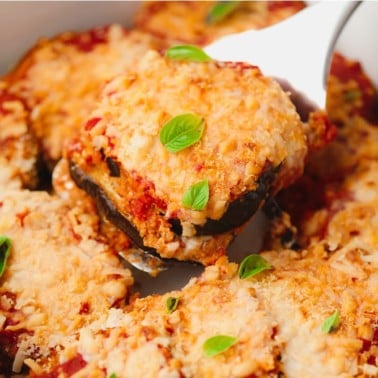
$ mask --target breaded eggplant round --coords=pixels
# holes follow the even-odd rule
[[[61,156],[64,143],[77,132],[77,127],[87,116],[94,106],[98,93],[107,80],[135,65],[145,52],[151,49],[160,49],[161,45],[159,40],[145,33],[136,31],[129,31],[118,25],[113,25],[106,27],[100,27],[86,32],[65,32],[51,39],[43,38],[30,50],[12,72],[7,75],[5,79],[9,84],[9,91],[22,99],[30,110],[30,121],[32,129],[41,144],[43,156],[51,169]]]
[[[71,173],[76,182],[94,196],[101,208],[105,208],[108,218],[129,234],[132,240],[141,248],[153,250],[163,257],[199,261],[205,264],[212,263],[221,255],[240,227],[248,221],[268,196],[293,182],[302,172],[307,149],[305,128],[288,96],[275,81],[262,75],[258,68],[247,64],[213,62],[201,63],[172,61],[151,50],[134,71],[113,79],[104,89],[101,100],[82,130],[80,139],[72,141],[68,154],[71,166]],[[184,144],[184,149],[172,152],[170,144],[178,142]]]
[[[23,101],[18,97],[9,92],[8,87],[6,82],[0,80],[0,181],[0,188],[22,188],[35,189],[39,183],[38,173],[39,159],[39,150],[37,141],[30,129],[29,124],[29,113]]]

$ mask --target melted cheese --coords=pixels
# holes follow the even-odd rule
[[[244,377],[254,374],[258,376],[275,376],[280,372],[286,376],[295,378],[368,376],[365,353],[362,349],[363,341],[371,339],[374,332],[378,298],[375,288],[377,282],[376,263],[372,265],[360,259],[347,259],[346,263],[353,269],[362,269],[366,275],[356,281],[353,273],[335,269],[333,262],[343,254],[339,250],[329,259],[322,245],[317,245],[301,253],[293,251],[267,252],[262,255],[275,266],[274,271],[263,273],[251,279],[241,280],[236,275],[236,266],[221,259],[215,266],[208,267],[203,275],[191,281],[183,290],[136,300],[132,307],[125,310],[112,310],[100,320],[81,330],[80,338],[75,348],[89,364],[74,377],[84,377],[102,369],[121,377],[143,376],[150,377],[180,376],[193,377]],[[207,338],[221,334],[237,337],[237,343],[224,353],[211,358],[203,356],[202,345]],[[337,309],[340,311],[340,326],[336,331],[327,334],[321,331],[322,322]],[[180,299],[177,309],[171,314],[167,314],[166,301],[169,295]],[[149,353],[148,365],[141,356],[145,353]],[[370,250],[369,256],[374,257],[378,252]],[[374,366],[370,364],[370,370],[375,371]],[[374,345],[369,353],[374,354]]]
[[[80,148],[71,154],[70,159],[101,187],[120,213],[124,214],[139,232],[145,246],[155,248],[160,255],[168,258],[191,259],[205,263],[213,263],[219,255],[218,250],[226,248],[235,230],[210,238],[194,235],[194,225],[204,225],[207,219],[218,220],[224,215],[230,203],[247,193],[258,189],[261,176],[267,171],[271,172],[273,184],[269,191],[273,192],[289,184],[301,174],[308,147],[305,128],[288,96],[276,82],[262,75],[258,68],[246,64],[208,63],[190,63],[171,61],[162,57],[157,52],[149,51],[133,72],[118,76],[105,86],[100,102],[89,118],[88,127],[81,130]],[[177,153],[169,153],[160,142],[159,134],[164,124],[172,118],[185,113],[194,113],[205,119],[205,128],[202,138],[194,145]],[[205,179],[209,180],[210,192],[209,200],[204,210],[194,211],[183,206],[182,199],[188,188]],[[119,166],[121,174],[116,178],[111,177],[103,157],[112,158]],[[174,234],[169,218],[178,218],[183,228],[182,237]],[[280,166],[278,177],[271,171]]]
[[[11,238],[12,246],[4,275],[0,279],[0,298],[5,301],[9,298],[14,298],[8,306],[0,305],[0,311],[9,321],[1,327],[4,332],[21,332],[21,338],[27,347],[21,354],[46,365],[49,359],[59,355],[64,339],[75,335],[82,326],[94,320],[113,306],[122,303],[128,293],[128,287],[133,283],[129,271],[124,269],[118,259],[107,246],[98,234],[98,220],[91,201],[65,201],[42,192],[33,192],[14,190],[0,192],[0,234]]]
[[[72,33],[64,33],[51,40],[43,39],[29,52],[15,70],[8,75],[7,80],[11,83],[10,90],[23,98],[31,109],[31,127],[42,142],[45,158],[51,162],[59,159],[65,142],[74,135],[93,107],[99,91],[106,81],[118,74],[134,66],[149,48],[160,48],[161,44],[154,38],[146,34],[135,31],[128,32],[118,25],[113,25],[103,31],[93,35],[94,32]]]
[[[37,175],[36,168],[38,157],[38,149],[36,141],[30,133],[28,125],[28,112],[20,99],[11,95],[8,91],[6,82],[0,81],[0,148],[1,152],[0,157],[0,187],[11,187],[18,188],[25,187],[32,188],[37,185]]]

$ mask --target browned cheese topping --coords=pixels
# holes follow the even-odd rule
[[[208,219],[215,221],[220,220],[232,202],[250,192],[258,192],[266,183],[266,194],[274,192],[291,183],[301,174],[307,149],[305,128],[288,96],[277,83],[262,75],[258,68],[249,65],[211,62],[207,63],[187,63],[171,61],[152,51],[147,54],[134,71],[114,78],[104,89],[100,102],[82,130],[81,139],[71,144],[70,160],[105,191],[106,195],[115,206],[137,229],[146,247],[155,248],[161,256],[195,260],[204,262],[216,261],[211,256],[220,246],[225,247],[225,238],[231,239],[225,233],[221,243],[203,245],[212,237],[209,231],[203,238],[197,228],[205,227]],[[190,113],[204,120],[203,136],[194,145],[175,153],[167,150],[159,137],[163,126],[174,117]],[[184,193],[192,186],[206,179],[209,185],[209,199],[202,210],[188,208],[183,202]],[[182,228],[182,237],[172,231],[171,221],[178,220]],[[109,158],[119,171],[115,176],[109,168]],[[256,200],[257,204],[263,201],[263,197]]]
[[[114,25],[107,27],[99,28],[86,32],[77,33],[67,32],[51,39],[41,39],[6,78],[10,86],[10,92],[20,97],[31,111],[30,116],[30,121],[32,129],[41,142],[45,159],[52,165],[61,157],[64,144],[68,138],[72,137],[93,108],[99,91],[107,80],[135,65],[144,53],[150,48],[161,48],[160,42],[150,35],[135,31],[127,31],[119,25]]]
[[[0,178],[0,187],[11,187],[18,188],[22,187],[33,188],[37,186],[38,182],[37,164],[38,158],[38,148],[36,140],[31,133],[29,126],[29,114],[25,107],[24,103],[16,96],[9,93],[6,82],[0,80]]]
[[[3,190],[0,193],[0,235],[5,235],[11,240],[12,246],[4,274],[0,279],[0,343],[9,341],[9,345],[1,345],[1,349],[9,352],[16,351],[13,362],[9,367],[3,366],[4,372],[20,372],[23,362],[37,373],[49,368],[49,364],[59,362],[59,352],[70,344],[70,338],[74,338],[80,328],[96,319],[110,308],[122,305],[127,297],[132,280],[130,272],[124,268],[118,259],[99,234],[99,222],[91,200],[85,197],[77,200],[63,200],[43,192],[32,192],[15,189]],[[1,354],[1,358],[7,358]]]

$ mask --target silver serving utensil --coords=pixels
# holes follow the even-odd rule
[[[248,62],[259,67],[264,75],[273,77],[279,80],[284,89],[294,90],[297,95],[304,96],[313,108],[325,108],[326,96],[326,83],[333,51],[337,38],[350,16],[361,2],[351,1],[321,1],[304,9],[293,16],[265,29],[248,31],[231,35],[224,37],[205,47],[205,52],[211,57],[217,60],[226,61]]]

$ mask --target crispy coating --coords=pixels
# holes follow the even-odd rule
[[[27,373],[25,367],[30,368],[30,376],[83,377],[299,377],[369,378],[378,376],[378,153],[376,90],[357,64],[336,56],[329,84],[328,110],[332,121],[339,126],[337,139],[323,151],[311,154],[304,176],[296,186],[280,195],[280,202],[298,227],[298,240],[303,247],[295,251],[282,247],[282,240],[272,240],[275,249],[261,254],[275,267],[246,280],[238,278],[237,265],[221,257],[234,232],[199,240],[188,234],[180,242],[179,252],[171,247],[162,253],[165,257],[188,258],[214,264],[180,290],[133,300],[126,304],[133,279],[114,254],[129,247],[129,239],[113,228],[104,230],[91,198],[74,184],[68,174],[68,161],[62,159],[53,172],[53,195],[19,189],[37,185],[35,168],[38,152],[34,131],[42,143],[45,156],[52,166],[61,155],[64,142],[76,133],[76,128],[93,108],[99,87],[112,75],[124,69],[124,62],[112,60],[122,51],[131,52],[124,60],[133,65],[150,47],[159,48],[151,38],[138,32],[125,33],[118,25],[80,34],[67,33],[50,41],[41,41],[0,87],[0,234],[11,237],[12,247],[5,272],[0,279],[0,374]],[[256,68],[213,66],[214,86],[222,87],[213,108],[203,95],[208,81],[188,90],[176,90],[188,79],[183,72],[165,70],[171,65],[152,52],[132,74],[120,76],[106,86],[100,108],[95,109],[80,138],[72,141],[67,156],[103,188],[114,202],[128,200],[138,215],[152,209],[156,212],[137,224],[147,244],[157,246],[156,230],[165,249],[167,241],[177,241],[170,224],[161,222],[160,214],[169,211],[187,221],[184,233],[204,221],[197,213],[180,208],[181,181],[200,178],[203,171],[211,178],[211,200],[204,215],[218,217],[226,206],[211,201],[218,197],[227,203],[245,189],[256,189],[258,179],[270,164],[281,169],[272,188],[275,192],[292,182],[301,172],[307,148],[318,149],[335,137],[322,113],[313,114],[309,127],[301,124],[294,113],[290,122],[286,118],[288,106],[277,116],[283,136],[277,137],[278,129],[265,123],[253,144],[240,143],[236,137],[221,145],[232,132],[245,136],[237,121],[247,103],[240,100],[240,93],[229,91],[227,99],[236,106],[226,110],[224,96],[233,69],[242,71],[242,78],[268,84]],[[212,3],[190,2],[155,2],[142,7],[137,23],[138,27],[164,37],[195,43],[204,43],[227,33],[270,24],[300,9],[302,2],[243,2],[237,10],[217,26],[202,23]],[[210,123],[206,123],[205,138],[191,148],[196,153],[170,166],[170,156],[164,152],[164,164],[148,159],[149,153],[159,151],[148,137],[170,117],[172,110],[201,112],[208,107],[220,113],[230,111],[230,123],[219,123],[207,140]],[[203,342],[214,335],[232,335],[237,341],[228,350],[213,357],[204,357]],[[212,142],[223,157],[236,148],[239,157],[228,166],[226,159],[216,166],[203,149]],[[322,332],[321,325],[336,309],[340,314],[340,324],[330,333]],[[184,180],[164,183],[160,175],[168,166],[176,180],[186,162],[190,167]],[[190,79],[207,72],[205,66],[184,64]],[[178,298],[178,307],[172,312],[167,311],[168,297]],[[277,109],[269,107],[263,118],[266,123]],[[253,152],[254,164],[247,169],[243,162],[251,159],[248,148]],[[167,106],[162,112],[154,107],[156,100]],[[174,92],[173,98],[166,97],[163,88],[168,87]],[[161,73],[161,83],[154,75],[155,70]],[[56,67],[62,68],[62,76],[56,74]],[[213,172],[225,170],[220,178]],[[138,75],[150,77],[144,82]],[[30,118],[33,130],[27,129]]]
[[[266,27],[282,20],[294,14],[305,7],[304,1],[244,1],[239,3],[233,12],[231,13],[221,21],[212,23],[208,22],[208,16],[214,6],[220,2],[210,1],[171,1],[167,2],[161,1],[145,2],[137,14],[135,24],[137,28],[158,36],[171,40],[194,44],[204,45],[222,36],[233,33],[241,32],[250,29],[260,29]]]
[[[378,296],[376,291],[377,273],[376,243],[373,249],[363,251],[355,249],[346,256],[342,248],[330,254],[320,243],[300,253],[289,250],[278,252],[266,252],[262,255],[274,266],[274,269],[242,281],[237,275],[237,265],[228,263],[223,257],[215,265],[207,268],[199,278],[192,279],[184,289],[159,296],[151,296],[137,300],[126,310],[110,310],[107,316],[82,329],[77,344],[66,356],[67,360],[81,357],[84,361],[82,368],[73,377],[97,376],[102,377],[115,373],[117,377],[214,377],[277,377],[281,376],[297,378],[320,377],[373,377],[378,371],[377,365],[378,331],[377,315]],[[236,338],[236,344],[223,353],[212,357],[204,357],[203,344],[206,339],[215,335],[228,335]],[[337,309],[340,314],[340,324],[332,333],[326,333],[321,330],[323,321]],[[179,298],[178,306],[171,314],[167,310],[166,301],[170,297]],[[148,365],[144,358],[148,355]]]
[[[145,376],[197,377],[228,376],[245,377],[249,376],[326,377],[375,377],[378,373],[378,275],[378,255],[377,148],[378,140],[377,127],[360,117],[361,106],[345,107],[349,114],[348,122],[340,129],[337,139],[324,151],[312,157],[304,179],[315,178],[322,181],[315,187],[300,187],[309,204],[303,198],[295,209],[303,209],[300,227],[300,235],[305,237],[307,247],[297,252],[277,246],[277,251],[266,251],[261,255],[274,266],[274,270],[265,272],[246,280],[240,280],[236,274],[236,266],[221,259],[201,276],[192,280],[183,290],[136,300],[127,311],[111,311],[106,318],[82,330],[75,353],[66,358],[81,355],[86,364],[75,376],[82,377],[92,373],[99,375],[114,372],[121,377],[130,377],[128,368]],[[210,359],[203,356],[202,342],[212,334],[224,334],[237,337],[243,347],[239,349],[239,341],[224,353]],[[323,321],[337,309],[340,314],[340,322],[334,331],[325,334],[321,329]],[[260,317],[252,322],[258,321],[262,328],[274,330],[270,338],[257,338],[255,329],[244,324],[251,316]],[[170,296],[180,299],[177,309],[170,315],[166,310],[166,300]],[[256,367],[256,350],[265,351],[268,344],[271,353],[260,355],[265,362]],[[294,201],[299,190],[289,189],[284,199]],[[139,351],[151,354],[151,369],[144,362]],[[249,304],[258,302],[258,310],[251,315]],[[258,344],[244,344],[244,339],[255,340]],[[341,82],[334,77],[331,86]],[[237,324],[243,325],[241,334]],[[242,353],[248,350],[248,358]]]
[[[197,227],[206,227],[208,219],[221,222],[231,202],[250,192],[260,193],[262,185],[265,191],[261,199],[256,195],[257,208],[265,196],[291,183],[301,174],[307,149],[305,128],[288,96],[277,83],[263,76],[258,68],[244,64],[210,62],[206,63],[190,63],[171,61],[151,51],[144,58],[135,70],[112,80],[104,89],[100,103],[91,115],[81,134],[81,140],[72,144],[69,154],[69,160],[104,191],[110,201],[137,229],[145,246],[155,248],[160,255],[168,258],[189,259],[206,263],[215,262],[214,254],[221,246],[224,250],[231,237],[225,233],[234,230],[229,228],[218,236],[220,242],[211,243],[211,232],[205,233],[203,238]],[[158,137],[164,124],[172,118],[185,113],[193,113],[204,119],[205,129],[201,139],[194,145],[177,153],[167,152]],[[205,210],[195,211],[182,206],[183,195],[190,186],[205,179],[209,181],[211,195]],[[172,229],[172,219],[180,222],[182,229],[182,238]],[[109,169],[109,158],[118,168],[120,174],[114,175]]]
[[[6,82],[0,80],[0,184],[0,188],[10,187],[19,188],[23,187],[33,189],[38,185],[38,170],[37,172],[39,152],[37,142],[29,128],[29,114],[22,100],[9,92]]]
[[[160,49],[161,45],[157,39],[141,32],[124,30],[119,24],[80,33],[67,32],[50,39],[41,39],[25,56],[12,72],[7,75],[6,79],[10,84],[10,91],[20,97],[31,111],[30,116],[31,127],[41,144],[44,157],[51,167],[61,157],[64,144],[74,134],[93,107],[99,91],[106,81],[115,75],[133,67],[148,49],[153,48]]]
[[[130,286],[133,282],[129,271],[124,268],[114,253],[99,234],[99,221],[91,200],[83,197],[76,200],[64,200],[43,192],[32,192],[15,189],[0,191],[0,234],[10,238],[12,245],[5,271],[0,280],[0,311],[1,373],[20,372],[23,361],[27,366],[29,360],[36,371],[46,369],[52,364],[59,360],[59,351],[64,348],[64,338],[74,337],[82,326],[92,321],[112,307],[121,305],[128,296]]]

